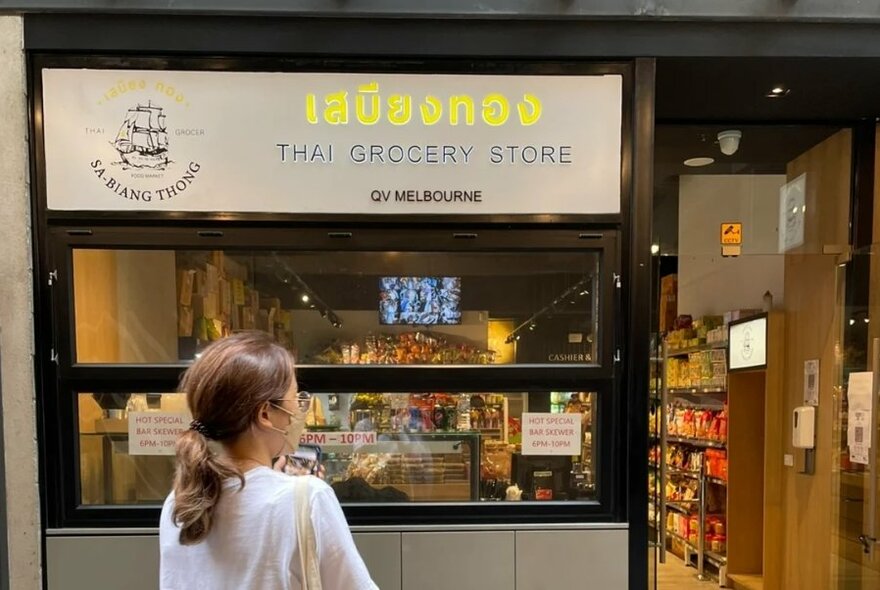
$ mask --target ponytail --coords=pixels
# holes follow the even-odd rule
[[[215,452],[209,445],[227,446],[251,427],[259,410],[265,403],[282,398],[296,384],[293,359],[290,353],[262,332],[240,332],[209,344],[184,374],[178,390],[186,393],[189,410],[194,419],[189,429],[180,436],[176,445],[176,471],[174,485],[173,522],[180,528],[180,544],[194,545],[205,539],[211,529],[216,507],[221,495],[224,481],[238,478],[243,488],[245,481],[242,472],[222,453]]]
[[[210,449],[208,439],[204,433],[191,429],[182,434],[176,444],[176,456],[177,462],[174,486],[175,497],[173,513],[173,520],[180,529],[180,544],[185,545],[197,544],[205,538],[211,529],[214,512],[220,497],[224,480],[237,477],[244,486],[244,477],[237,468]]]

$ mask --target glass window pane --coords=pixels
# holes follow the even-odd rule
[[[73,253],[76,349],[78,363],[172,363],[189,360],[209,342],[236,331],[253,329],[267,331],[296,354],[300,364],[447,365],[534,364],[596,364],[599,253],[583,251],[475,252],[328,252],[252,253],[209,251],[75,249]]]
[[[320,446],[327,479],[342,503],[522,501],[592,501],[596,499],[596,450],[594,440],[597,394],[588,392],[547,392],[539,393],[315,393],[302,443]],[[79,393],[79,413],[81,500],[84,505],[161,503],[171,488],[174,468],[174,442],[180,431],[189,425],[184,394],[153,394]]]
[[[189,425],[185,394],[80,393],[78,397],[79,463],[81,483],[80,500],[83,505],[154,504],[163,502],[171,488],[174,469],[174,441],[179,431]],[[162,418],[138,425],[136,420],[145,414]],[[136,443],[141,443],[140,448],[135,448]]]

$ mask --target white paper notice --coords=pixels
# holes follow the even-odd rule
[[[872,442],[873,420],[873,376],[871,372],[850,373],[847,393],[848,401],[848,424],[847,437],[851,462],[868,465]]]
[[[300,440],[300,444],[306,444],[324,446],[334,446],[355,447],[363,445],[373,445],[377,443],[377,432],[366,432],[336,431],[334,432],[306,432],[301,435]]]
[[[804,380],[804,404],[808,406],[819,406],[819,359],[805,361]]]
[[[191,418],[189,414],[183,413],[153,412],[130,412],[128,417],[129,443],[129,455],[174,455],[176,442],[179,436],[188,429]]]
[[[522,455],[551,455],[572,456],[581,455],[581,414],[574,413],[566,414],[542,413],[524,413],[522,421]]]

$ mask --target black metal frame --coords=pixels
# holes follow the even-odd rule
[[[732,321],[728,323],[728,345],[726,350],[727,354],[727,365],[729,374],[753,372],[766,370],[767,366],[766,358],[763,364],[733,369],[730,364],[730,347],[729,330],[733,327],[742,324],[748,323],[760,319],[764,319],[769,330],[769,314],[765,312]],[[765,339],[764,346],[766,351],[768,347],[769,334],[765,334]]]
[[[162,365],[110,365],[77,363],[74,357],[72,255],[74,248],[142,249],[280,250],[295,251],[394,251],[417,243],[420,251],[459,251],[600,252],[599,365],[474,366],[302,366],[297,370],[303,387],[312,391],[541,391],[589,388],[600,392],[598,405],[599,425],[598,441],[599,463],[613,468],[599,472],[599,502],[527,505],[494,504],[480,505],[478,511],[465,505],[396,505],[387,507],[346,505],[345,510],[352,524],[406,522],[509,522],[513,520],[610,520],[614,518],[614,466],[620,464],[617,448],[605,441],[607,433],[615,431],[612,403],[615,396],[610,386],[614,375],[613,338],[608,332],[618,308],[612,275],[616,272],[616,232],[590,232],[588,239],[582,239],[583,230],[480,230],[472,240],[457,240],[451,230],[398,228],[394,233],[366,228],[358,230],[342,226],[352,236],[340,242],[324,229],[233,229],[203,239],[198,229],[141,227],[134,236],[129,228],[96,227],[87,231],[65,227],[49,228],[50,264],[57,273],[53,280],[54,351],[57,359],[58,393],[45,405],[58,404],[45,418],[56,417],[59,436],[52,454],[60,458],[58,485],[53,491],[61,497],[58,526],[85,526],[123,524],[127,526],[155,524],[159,507],[89,507],[80,505],[78,495],[79,452],[77,432],[76,393],[100,391],[143,392],[174,391],[185,363]],[[297,248],[283,247],[293,242]]]

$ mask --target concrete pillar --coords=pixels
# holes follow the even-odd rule
[[[33,358],[34,342],[31,235],[29,187],[26,82],[22,17],[4,15],[0,20],[0,172],[0,302],[0,345],[2,349],[2,405],[5,437],[3,448],[5,454],[10,588],[28,590],[41,588],[40,523],[37,458],[34,364]]]

